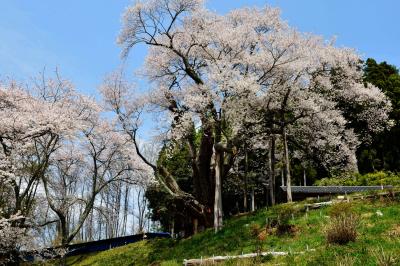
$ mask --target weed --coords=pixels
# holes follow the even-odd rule
[[[377,265],[380,266],[387,266],[398,265],[399,261],[400,262],[398,257],[392,253],[390,252],[385,252],[381,246],[380,249],[374,251],[374,256],[376,260]]]
[[[358,260],[354,257],[350,255],[340,256],[337,255],[336,257],[335,264],[337,266],[354,266],[357,261]]]
[[[331,221],[326,230],[326,238],[328,243],[333,244],[337,244],[341,245],[346,244],[349,242],[354,242],[357,237],[357,229],[359,222],[359,216],[354,212],[351,203],[339,203],[332,206],[330,212],[331,217]]]

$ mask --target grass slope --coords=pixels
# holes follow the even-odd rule
[[[290,222],[296,226],[295,234],[289,235],[268,235],[262,244],[263,251],[290,251],[294,252],[305,251],[307,247],[317,250],[298,255],[290,255],[285,257],[265,258],[263,262],[250,260],[246,261],[228,261],[224,265],[252,265],[256,264],[271,265],[279,264],[288,265],[378,265],[377,258],[390,260],[390,256],[400,256],[400,204],[398,199],[376,199],[370,200],[354,201],[354,210],[362,217],[358,230],[359,234],[356,242],[352,242],[342,246],[326,244],[324,230],[330,220],[328,216],[330,207],[310,211],[307,215],[303,212],[296,215]],[[250,234],[250,227],[254,222],[264,227],[267,217],[272,217],[277,214],[277,208],[266,210],[262,210],[246,216],[233,218],[226,222],[223,230],[215,234],[210,230],[187,239],[182,240],[162,239],[141,242],[83,257],[68,258],[68,265],[182,265],[183,259],[206,257],[217,255],[237,255],[243,253],[250,253],[255,251],[255,240]],[[378,210],[383,213],[383,217],[377,214]],[[303,204],[298,202],[297,206]]]

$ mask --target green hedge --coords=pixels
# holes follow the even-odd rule
[[[330,178],[324,178],[316,182],[316,185],[324,186],[333,185],[356,186],[379,185],[387,185],[400,186],[400,175],[391,172],[387,172],[379,171],[381,172],[370,173],[363,175],[356,173],[348,173],[338,176]]]

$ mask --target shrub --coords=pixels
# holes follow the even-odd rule
[[[327,228],[326,233],[326,238],[328,243],[332,244],[336,244],[343,245],[349,242],[355,242],[357,235],[357,228],[359,220],[357,215],[342,215],[331,218],[331,221]]]
[[[358,174],[348,173],[344,173],[340,175],[339,175],[329,178],[323,178],[317,181],[316,182],[315,184],[319,186],[341,185],[349,185],[351,186],[358,185],[356,179],[356,175]]]
[[[352,203],[346,202],[342,202],[332,205],[329,211],[329,216],[333,217],[337,217],[345,215],[350,215],[354,214],[353,207]]]
[[[363,175],[356,173],[344,173],[331,178],[324,178],[316,182],[316,185],[324,186],[331,185],[342,185],[353,186],[376,185],[391,185],[396,186],[400,185],[400,175],[391,172],[387,172],[379,171],[381,172],[370,173]]]
[[[275,207],[276,217],[272,221],[270,225],[271,226],[275,226],[276,228],[276,233],[279,234],[290,233],[294,233],[294,226],[291,222],[292,218],[297,215],[300,210],[300,209],[296,207],[293,203],[289,204],[283,204]]]
[[[328,243],[333,244],[337,244],[341,245],[346,244],[349,242],[355,242],[357,235],[357,229],[359,222],[359,216],[354,212],[350,203],[339,203],[332,206],[330,210],[331,220],[326,230],[326,238]]]
[[[253,237],[255,246],[255,252],[259,255],[261,254],[262,248],[262,244],[266,237],[267,233],[266,234],[266,229],[260,226],[259,224],[253,223],[250,227],[250,235]]]
[[[250,235],[255,238],[258,236],[261,230],[261,226],[260,225],[256,223],[252,223],[250,226]]]

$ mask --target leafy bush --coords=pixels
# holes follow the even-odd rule
[[[354,214],[353,207],[352,203],[346,202],[341,202],[332,205],[329,211],[329,216],[332,217],[336,218],[336,217],[353,215]]]
[[[349,173],[345,173],[340,175],[329,178],[323,178],[317,181],[316,181],[315,185],[322,186],[342,185],[347,185],[352,186],[357,185],[356,177],[355,176],[356,174]]]
[[[380,171],[381,172],[370,173],[363,175],[356,173],[346,173],[330,178],[324,178],[316,182],[316,185],[325,186],[332,185],[355,186],[378,185],[387,185],[400,186],[400,176],[394,173],[390,172],[386,172]]]
[[[339,203],[332,206],[330,212],[331,217],[331,221],[326,230],[326,238],[328,243],[333,244],[337,244],[341,245],[346,244],[349,242],[355,242],[357,235],[357,229],[359,222],[359,216],[353,211],[350,203]]]
[[[260,232],[261,228],[261,226],[260,225],[256,223],[252,223],[250,226],[249,231],[250,229],[250,235],[255,238],[257,237]]]
[[[296,205],[292,203],[287,203],[289,204],[282,204],[275,207],[275,211],[277,216],[273,219],[270,225],[271,226],[275,226],[277,230],[276,232],[279,234],[289,233],[293,233],[294,231],[294,225],[291,224],[291,220],[298,214],[300,210]]]
[[[262,243],[265,239],[267,235],[266,230],[265,228],[256,223],[252,223],[250,227],[250,235],[253,237],[255,245],[255,252],[260,255],[262,250]]]

